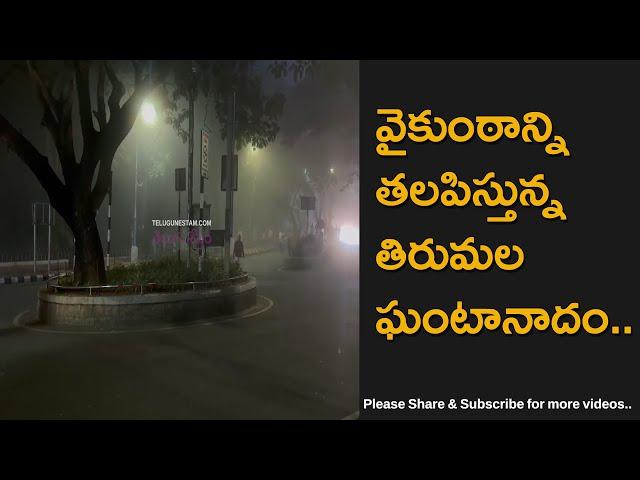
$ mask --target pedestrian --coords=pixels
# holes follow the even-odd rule
[[[238,236],[234,244],[233,255],[235,258],[237,262],[240,257],[245,257],[244,251],[244,247],[241,236],[239,233]]]
[[[281,231],[279,231],[278,236],[278,241],[279,249],[280,253],[284,254],[286,250],[286,241],[285,234]]]
[[[325,234],[325,223],[321,216],[317,221],[316,226],[316,235],[320,240],[320,241],[324,242]]]

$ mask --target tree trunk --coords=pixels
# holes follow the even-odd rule
[[[73,231],[75,239],[75,256],[74,283],[77,285],[102,285],[106,284],[106,276],[103,250],[94,214],[85,214],[77,217],[73,227]]]

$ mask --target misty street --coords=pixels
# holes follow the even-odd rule
[[[342,419],[358,409],[358,252],[342,246],[330,247],[311,269],[291,271],[283,268],[285,255],[275,252],[245,257],[241,262],[243,268],[257,278],[260,303],[266,310],[253,316],[214,320],[207,324],[128,333],[74,333],[10,327],[13,317],[26,310],[35,310],[37,290],[43,283],[0,286],[0,408],[0,418],[71,419],[107,419],[308,418]]]
[[[0,388],[0,419],[350,419],[358,409],[359,225],[358,63],[354,61],[185,59],[57,60],[0,60]]]

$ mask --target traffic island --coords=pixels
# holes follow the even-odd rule
[[[322,241],[319,237],[312,235],[308,235],[299,238],[295,238],[290,242],[289,249],[289,255],[285,260],[283,268],[289,270],[306,270],[312,268],[322,254],[324,245]]]
[[[159,327],[184,325],[207,319],[240,313],[255,306],[257,301],[256,278],[245,275],[221,282],[191,282],[183,284],[157,284],[95,287],[64,287],[53,285],[40,291],[38,297],[38,322],[56,330],[87,331],[115,331],[138,330]]]
[[[194,262],[188,266],[174,258],[165,258],[135,264],[119,266],[108,271],[106,285],[88,286],[76,286],[71,275],[64,275],[48,282],[46,289],[41,290],[38,295],[38,321],[49,328],[63,330],[90,331],[136,330],[156,327],[181,325],[215,317],[232,315],[254,307],[257,300],[256,279],[241,271],[239,264],[234,263],[230,266],[229,275],[225,275],[221,259],[205,259],[199,269]]]

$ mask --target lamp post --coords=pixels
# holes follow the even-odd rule
[[[223,256],[224,276],[229,277],[231,258],[232,254],[231,247],[231,240],[233,236],[233,163],[235,147],[235,108],[236,96],[234,91],[228,99],[227,145],[226,168],[226,179],[225,226],[225,239]]]
[[[258,158],[256,152],[256,148],[252,147],[253,156],[252,156],[254,160],[251,163],[253,171],[252,186],[251,202],[250,215],[250,227],[251,237],[252,241],[255,241],[254,222],[255,199],[256,193],[256,184],[258,168]]]
[[[137,204],[138,188],[142,186],[142,184],[139,180],[138,168],[139,132],[136,132],[135,139],[135,175],[134,180],[135,184],[134,193],[133,231],[131,251],[131,263],[137,263],[138,259],[138,255],[137,232],[138,228],[137,221]],[[151,125],[155,123],[157,115],[154,105],[148,101],[143,103],[140,112],[144,124]]]

